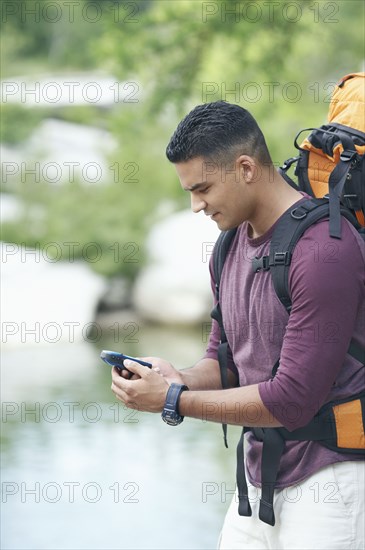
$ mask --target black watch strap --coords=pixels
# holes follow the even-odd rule
[[[169,388],[166,397],[164,408],[162,413],[162,417],[165,422],[171,425],[175,425],[179,424],[184,420],[184,416],[180,415],[178,409],[178,405],[180,397],[182,392],[189,389],[186,385],[172,383]]]
[[[171,409],[175,410],[178,414],[178,401],[182,392],[189,389],[186,385],[176,384],[178,383],[172,383],[170,386],[166,396],[165,407]]]

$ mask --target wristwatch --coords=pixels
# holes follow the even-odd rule
[[[185,385],[172,383],[169,388],[167,393],[166,398],[165,404],[161,415],[163,420],[169,425],[174,426],[178,425],[184,420],[184,416],[180,415],[178,411],[178,404],[180,396],[182,392],[190,389]]]

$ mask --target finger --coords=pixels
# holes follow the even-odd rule
[[[112,367],[111,371],[112,379],[117,378],[115,377],[119,377],[121,376],[121,372],[118,368],[114,366],[115,367]]]
[[[117,385],[112,382],[111,387],[111,389],[115,395],[116,398],[124,403],[128,400],[128,398],[127,394],[120,389]]]
[[[149,356],[145,357],[141,357],[138,359],[142,359],[144,361],[152,364],[152,366],[157,366],[158,361],[159,363],[160,358],[153,356]]]
[[[129,382],[129,378],[130,374],[126,377],[122,375],[121,375],[120,371],[117,367],[113,367],[112,370],[112,382],[118,387],[123,389],[127,389]]]
[[[160,367],[158,364],[161,358],[149,356],[147,357],[143,357],[139,359],[141,359],[144,361],[152,364],[152,370],[153,370],[157,373],[162,375]]]
[[[127,394],[130,390],[132,381],[140,380],[141,376],[137,374],[127,371],[128,375],[127,377],[121,376],[117,367],[113,367],[112,372],[112,382],[115,386],[123,391]],[[141,367],[149,370],[147,367]]]
[[[145,376],[150,371],[149,367],[144,366],[134,361],[130,360],[126,360],[125,359],[124,364],[129,371],[140,376],[141,378]]]
[[[128,379],[130,379],[132,375],[131,374],[128,370],[124,368],[125,369],[119,369],[120,374],[123,378]]]
[[[112,373],[114,368],[116,369],[118,375],[123,377],[124,378],[128,379],[131,377],[131,373],[125,368],[121,367],[112,367]]]
[[[135,401],[125,392],[118,386],[112,382],[111,386],[111,390],[112,390],[116,398],[120,401],[128,408],[136,410],[140,410],[139,406],[136,401]]]

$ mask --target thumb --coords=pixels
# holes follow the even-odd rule
[[[146,374],[146,371],[150,370],[149,368],[142,365],[134,361],[130,360],[124,360],[124,365],[129,371],[142,377]]]

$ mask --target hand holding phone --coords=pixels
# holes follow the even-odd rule
[[[107,350],[103,350],[100,355],[101,359],[109,365],[118,368],[120,371],[125,370],[131,373],[124,365],[124,360],[131,360],[149,368],[152,368],[152,364],[142,360],[129,356],[123,354],[118,352]]]

